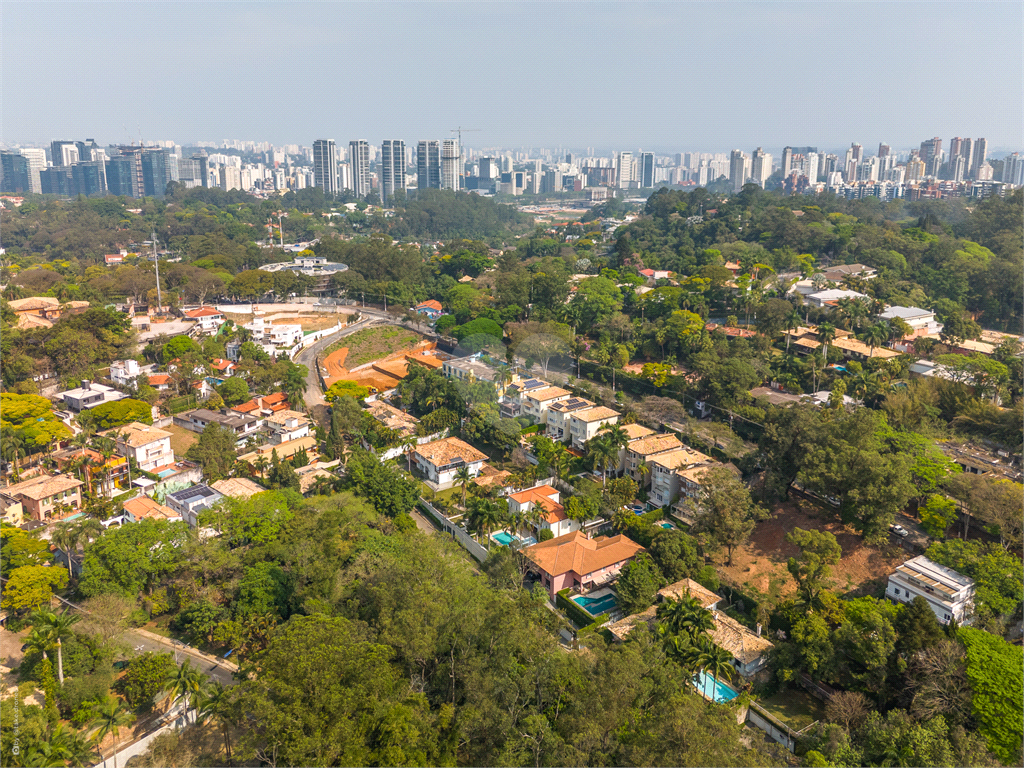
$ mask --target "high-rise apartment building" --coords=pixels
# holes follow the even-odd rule
[[[942,140],[939,136],[934,138],[921,142],[919,155],[920,159],[925,165],[925,175],[938,176],[939,168],[942,161]]]
[[[655,187],[655,153],[645,152],[640,155],[639,179],[641,188],[649,189]]]
[[[927,173],[926,164],[919,156],[912,155],[906,165],[905,181],[908,183],[922,180]]]
[[[479,162],[479,178],[489,180],[499,177],[499,172],[498,168],[493,158],[489,157],[482,157]]]
[[[975,179],[981,179],[980,171],[982,167],[985,163],[987,158],[987,139],[983,138],[979,138],[974,141],[973,151],[970,165],[970,169]]]
[[[419,141],[417,149],[417,185],[419,189],[440,188],[441,184],[441,154],[439,141],[433,140],[431,141]]]
[[[857,143],[851,143],[851,153],[854,161],[858,163],[862,162],[864,154],[863,151],[863,146]]]
[[[444,139],[442,143],[441,164],[441,181],[440,185],[442,189],[459,190],[461,186],[460,181],[462,173],[460,147],[457,139]]]
[[[618,156],[618,186],[622,189],[630,188],[630,184],[633,180],[632,174],[633,162],[632,152],[620,152]]]
[[[890,156],[891,152],[891,146],[885,143],[880,143],[879,146],[877,155],[881,158],[885,157]]]
[[[386,203],[392,199],[396,190],[405,190],[405,145],[403,140],[384,140],[382,144],[381,157],[381,192],[382,202]]]
[[[220,188],[225,191],[229,191],[241,189],[241,176],[240,169],[233,165],[222,165],[219,170]]]
[[[750,157],[740,150],[733,150],[730,157],[729,174],[729,180],[734,192],[739,192],[750,175]]]
[[[783,178],[788,177],[792,169],[792,158],[794,153],[792,147],[788,147],[783,148],[781,170]]]
[[[1020,153],[1014,152],[1004,158],[1002,174],[1002,180],[1004,184],[1009,184],[1015,186],[1021,186],[1024,182],[1024,157]]]
[[[57,167],[64,166],[69,166],[80,159],[78,148],[75,142],[71,141],[53,141],[51,144],[51,159],[52,165]]]
[[[139,159],[141,166],[143,185],[143,195],[153,197],[164,198],[167,185],[171,179],[167,150],[150,148],[142,152]]]
[[[548,169],[545,173],[541,182],[540,191],[544,194],[562,191],[562,173],[556,169]]]
[[[339,193],[338,174],[338,161],[336,144],[334,140],[326,139],[320,139],[313,142],[313,164],[315,185],[321,189],[325,195],[334,196]]]
[[[771,175],[772,167],[772,155],[763,151],[762,147],[758,147],[753,154],[751,174],[753,181],[763,188],[768,179]]]
[[[371,184],[369,167],[370,161],[370,150],[368,142],[364,140],[352,140],[349,146],[349,160],[352,176],[352,188],[357,196],[363,197],[369,194],[371,190]]]

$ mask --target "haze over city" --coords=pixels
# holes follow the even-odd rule
[[[480,129],[465,138],[468,147],[535,147],[720,151],[760,145],[777,152],[787,144],[810,144],[834,151],[855,141],[910,149],[928,136],[985,135],[992,149],[1018,149],[1021,143],[1020,3],[1004,2],[818,4],[800,3],[573,3],[515,4],[421,3],[358,3],[170,3],[6,2],[3,16],[2,141],[45,144],[61,135],[93,136],[103,144],[172,139],[181,144],[230,138],[309,145],[318,137],[439,137],[459,125]],[[64,13],[74,15],[75,24],[53,24]],[[134,41],[131,56],[126,46],[97,42]]]

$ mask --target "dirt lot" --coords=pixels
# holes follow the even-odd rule
[[[269,323],[278,325],[289,324],[300,324],[304,332],[320,330],[333,327],[339,322],[347,319],[346,315],[326,313],[319,313],[304,315],[294,315],[277,313],[264,317]],[[250,323],[255,316],[249,313],[225,313],[225,317],[238,325],[244,325]]]
[[[795,584],[786,567],[787,558],[800,554],[798,548],[786,541],[785,536],[795,528],[824,530],[834,534],[843,551],[842,559],[833,570],[834,588],[841,593],[856,591],[862,595],[872,592],[876,582],[887,579],[888,574],[906,558],[898,548],[876,547],[863,544],[861,537],[838,521],[835,515],[824,511],[806,502],[790,502],[774,507],[771,519],[758,524],[750,540],[743,546],[734,551],[732,566],[725,566],[725,551],[717,556],[715,566],[724,582],[731,582],[739,586],[752,586],[776,599],[795,593]]]
[[[406,347],[412,347],[421,337],[414,332],[389,326],[364,329],[344,338],[324,350],[324,356],[346,346],[349,350],[344,366],[350,370],[366,363],[383,358]]]
[[[172,425],[161,428],[172,434],[170,440],[172,449],[178,458],[183,458],[185,453],[191,445],[197,442],[199,435],[196,433],[176,425]]]

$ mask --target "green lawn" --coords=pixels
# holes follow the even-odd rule
[[[824,718],[824,704],[804,690],[790,688],[781,691],[766,699],[759,699],[758,703],[767,711],[793,730],[798,731],[806,727],[815,721]]]
[[[350,370],[361,365],[383,358],[406,347],[410,347],[420,340],[420,336],[414,332],[392,326],[383,326],[361,330],[334,343],[321,353],[322,357],[344,347],[348,347],[349,352],[345,360],[345,367]]]

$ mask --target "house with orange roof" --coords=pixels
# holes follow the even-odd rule
[[[641,471],[640,467],[648,462],[650,458],[658,454],[674,451],[684,447],[682,443],[671,433],[651,435],[629,442],[626,447],[624,471],[642,487],[646,487],[650,479],[649,473]]]
[[[182,520],[181,514],[145,495],[142,495],[124,502],[123,509],[124,515],[128,522],[137,522],[147,518],[155,520],[166,520],[170,522],[178,522]]]
[[[172,383],[170,374],[165,373],[155,373],[147,375],[149,385],[159,392],[167,391],[171,389]]]
[[[531,524],[539,538],[541,530],[550,530],[554,538],[580,529],[580,525],[575,521],[569,519],[561,504],[559,491],[551,486],[545,484],[507,495],[510,513],[528,515],[535,511],[539,513],[539,519]]]
[[[211,335],[216,334],[220,326],[225,322],[225,318],[222,312],[213,307],[202,306],[196,309],[185,310],[182,315],[187,319],[195,321],[202,332],[207,335]]]
[[[260,396],[241,404],[234,406],[231,410],[244,415],[253,415],[261,421],[275,412],[290,409],[286,393],[279,392],[264,396]]]
[[[456,437],[449,437],[419,445],[413,452],[412,457],[418,470],[425,475],[428,481],[434,484],[441,490],[453,486],[456,474],[461,467],[467,467],[472,478],[479,475],[487,456],[467,443]]]
[[[584,592],[605,585],[616,577],[624,566],[645,549],[623,535],[590,539],[582,531],[578,530],[531,546],[522,551],[538,573],[552,600],[560,590],[569,588]]]
[[[572,447],[578,450],[583,450],[587,441],[593,438],[604,424],[613,424],[617,422],[620,416],[619,412],[604,406],[598,406],[570,414],[569,422],[569,431]]]
[[[210,364],[211,368],[216,371],[220,377],[227,378],[232,376],[236,368],[236,364],[228,360],[218,358],[213,360]]]
[[[413,309],[416,313],[425,315],[432,319],[436,319],[444,314],[442,305],[439,301],[431,299],[423,302],[415,306]]]

